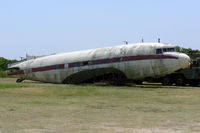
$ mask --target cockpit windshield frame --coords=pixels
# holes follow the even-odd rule
[[[156,49],[156,54],[163,54],[165,52],[176,52],[175,48],[173,47],[169,48],[160,48]]]

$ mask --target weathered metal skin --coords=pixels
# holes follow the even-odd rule
[[[66,53],[54,55],[47,56],[39,58],[26,61],[16,65],[8,68],[11,69],[18,68],[19,71],[8,75],[18,75],[25,79],[35,80],[44,82],[61,83],[81,83],[89,79],[109,74],[109,73],[122,76],[124,80],[142,80],[149,77],[162,77],[166,75],[170,74],[178,70],[186,68],[189,66],[190,58],[185,54],[172,51],[167,51],[160,53],[156,53],[158,49],[174,48],[175,47],[169,44],[157,43],[136,43],[138,44],[125,45],[103,48],[82,51]]]

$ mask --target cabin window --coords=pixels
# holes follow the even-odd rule
[[[162,49],[156,49],[156,54],[162,54]]]
[[[92,64],[96,65],[97,63],[98,65],[98,61],[96,60],[91,62],[93,63]]]
[[[59,69],[61,67],[58,65],[56,65],[56,69]]]
[[[109,63],[109,60],[108,59],[104,59],[104,63]]]
[[[83,62],[83,66],[88,65],[88,61],[84,61],[86,62]]]
[[[78,67],[80,65],[78,63],[74,63],[74,67]]]

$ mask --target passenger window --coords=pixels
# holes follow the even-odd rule
[[[162,49],[157,49],[156,52],[156,54],[162,54]]]
[[[75,64],[74,62],[74,66],[77,67],[80,65],[76,62]]]
[[[167,52],[167,49],[165,48],[164,47],[163,52]]]
[[[83,62],[83,66],[88,65],[88,61],[84,61],[86,62]]]

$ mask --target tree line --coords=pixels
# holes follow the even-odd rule
[[[200,50],[195,49],[197,50],[195,50],[190,48],[185,48],[178,46],[175,47],[177,52],[179,52],[184,53],[189,55],[194,54],[200,54]]]
[[[0,77],[6,77],[7,76],[6,72],[8,64],[17,62],[17,60],[10,60],[3,57],[0,57]]]

